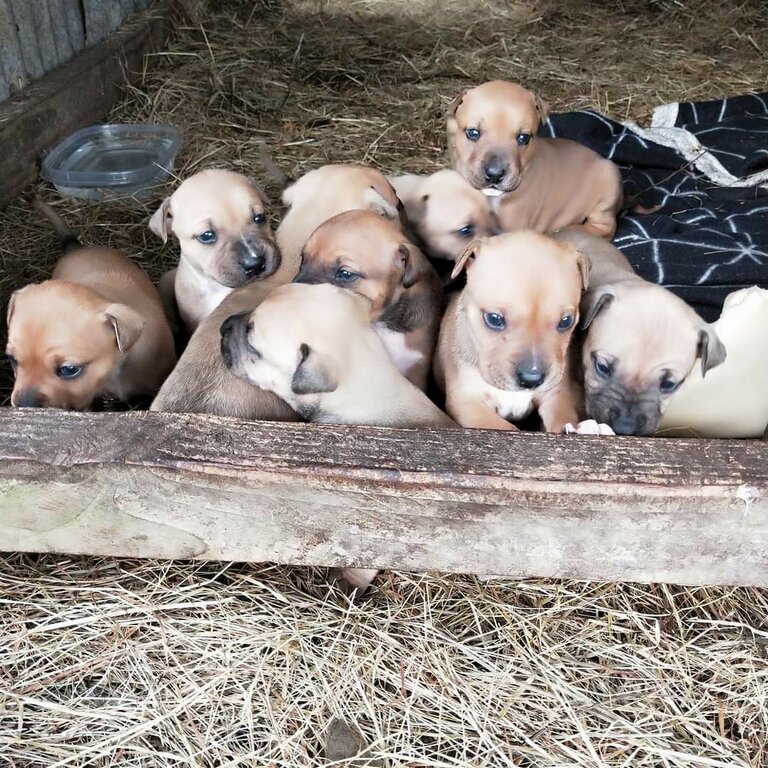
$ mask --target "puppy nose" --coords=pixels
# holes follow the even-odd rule
[[[521,365],[517,367],[516,376],[518,384],[525,389],[533,389],[541,385],[547,375],[547,371],[539,365],[533,364]]]
[[[636,435],[641,434],[648,421],[648,417],[643,413],[637,413],[633,407],[630,406],[625,409],[614,407],[610,408],[608,412],[608,423],[617,435]]]
[[[489,183],[497,183],[501,181],[506,172],[506,168],[504,164],[498,161],[493,161],[483,168],[486,179]]]
[[[21,407],[32,408],[43,407],[44,403],[43,398],[40,393],[40,392],[34,389],[26,389],[21,391],[18,400],[18,406]]]
[[[248,275],[256,275],[265,271],[266,265],[266,259],[263,251],[252,251],[248,250],[239,258],[239,263],[244,272]]]

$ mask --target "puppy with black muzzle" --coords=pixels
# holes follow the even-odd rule
[[[445,169],[428,176],[408,175],[389,178],[405,209],[406,216],[416,242],[420,244],[428,256],[455,262],[471,241],[501,233],[487,196],[472,186],[456,171]]]
[[[210,169],[198,173],[184,181],[174,193],[165,199],[150,221],[149,228],[166,242],[171,232],[178,239],[181,251],[179,267],[163,276],[160,287],[168,306],[177,308],[178,314],[190,334],[233,290],[254,280],[263,280],[273,275],[280,265],[280,256],[272,236],[263,194],[251,180],[241,174],[219,169]]]
[[[395,223],[371,211],[356,210],[340,214],[323,223],[311,236],[303,250],[301,269],[295,281],[302,283],[329,283],[367,297],[371,303],[373,327],[400,372],[421,390],[426,389],[442,308],[441,284],[437,273],[419,249],[407,240]]]
[[[449,149],[455,169],[475,188],[483,191],[490,198],[502,230],[530,229],[549,234],[567,226],[578,225],[595,235],[610,239],[615,233],[617,216],[623,201],[622,181],[617,167],[584,145],[567,139],[538,137],[537,132],[547,113],[546,104],[537,96],[518,85],[503,81],[490,81],[464,92],[451,105],[447,122]]]
[[[610,426],[617,435],[652,435],[659,429],[664,412],[671,398],[689,374],[696,360],[700,359],[702,375],[725,360],[726,350],[714,329],[681,299],[667,289],[639,278],[622,253],[611,244],[582,230],[569,228],[557,234],[556,239],[577,249],[592,263],[589,288],[581,303],[582,326],[586,329],[582,352],[583,377],[587,415]]]
[[[581,296],[588,283],[589,261],[576,249],[534,232],[520,231],[474,242],[456,262],[454,277],[467,268],[467,286],[452,299],[442,322],[435,363],[436,380],[446,394],[446,411],[463,427],[515,430],[514,424],[536,408],[547,432],[562,432],[567,424],[579,423],[583,403],[569,344],[578,319]]]

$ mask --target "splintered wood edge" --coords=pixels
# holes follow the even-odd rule
[[[52,71],[28,86],[23,91],[0,104],[0,146],[4,147],[0,159],[0,210],[15,198],[23,189],[37,178],[40,156],[73,131],[102,119],[112,105],[117,101],[126,82],[134,82],[143,70],[145,54],[160,50],[171,31],[169,0],[158,0],[151,8],[129,16],[113,35],[95,46],[83,50],[68,63]]]
[[[726,441],[560,436],[472,430],[417,430],[248,422],[208,416],[146,413],[92,414],[0,408],[0,550],[157,558],[192,558],[332,566],[349,565],[421,571],[464,572],[502,576],[768,586],[768,444],[763,441]]]

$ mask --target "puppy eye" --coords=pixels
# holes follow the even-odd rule
[[[465,130],[465,134],[468,140],[475,142],[479,140],[481,133],[479,129],[475,128],[468,128]]]
[[[530,143],[531,135],[527,133],[520,133],[516,139],[518,145],[524,146]]]
[[[677,382],[672,379],[667,379],[661,380],[659,387],[662,393],[668,394],[673,392],[679,387],[682,382]]]
[[[611,365],[602,360],[595,358],[594,361],[594,368],[598,375],[604,378],[610,378],[612,374],[612,369]]]
[[[215,232],[211,230],[207,230],[196,237],[197,241],[203,244],[208,245],[213,244],[217,241],[217,236]]]
[[[503,330],[506,326],[505,318],[501,314],[495,313],[484,313],[483,318],[486,326],[492,330],[497,331]]]
[[[7,353],[7,359],[11,367],[14,372],[17,368],[17,362],[15,358],[11,355]]]
[[[574,323],[575,319],[574,315],[570,314],[564,314],[561,318],[558,324],[557,329],[559,331],[565,331],[571,328]]]
[[[259,225],[263,225],[267,220],[267,216],[263,213],[255,213],[253,216],[253,222]]]
[[[475,226],[472,224],[468,224],[457,230],[457,234],[462,237],[467,238],[473,236],[475,233]]]
[[[355,280],[360,276],[355,273],[345,268],[338,268],[335,273],[335,279],[341,282],[351,282]]]
[[[80,376],[84,369],[84,366],[80,365],[62,364],[57,367],[57,375],[62,379],[69,380],[74,379]]]

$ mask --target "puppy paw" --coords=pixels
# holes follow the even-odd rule
[[[611,436],[616,434],[608,424],[600,423],[593,419],[588,420],[582,421],[575,425],[571,423],[566,424],[563,430],[563,434],[598,435],[604,435]]]

